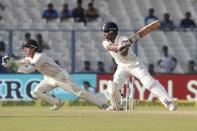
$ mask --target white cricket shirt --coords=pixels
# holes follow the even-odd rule
[[[62,68],[53,61],[55,60],[53,60],[44,54],[42,53],[36,53],[38,52],[35,53],[33,58],[27,57],[26,56],[25,61],[29,60],[29,63],[25,66],[20,66],[20,65],[19,63],[19,68],[18,72],[26,73],[30,73],[36,70],[43,74],[44,75],[49,77],[53,77],[57,76],[60,72],[64,70],[63,68]],[[24,60],[25,59],[21,60],[24,61]]]
[[[121,55],[120,52],[109,51],[110,54],[114,59],[116,63],[117,64],[121,66],[124,66],[125,64],[125,66],[129,64],[133,64],[131,63],[136,60],[137,56],[136,58],[136,55],[133,50],[130,49],[132,48],[129,48],[128,55],[126,56]],[[118,34],[115,40],[114,44],[117,45],[122,44],[120,43],[124,40],[126,40],[129,38],[125,36],[120,36]],[[103,45],[107,50],[107,46],[112,43],[110,42],[112,41],[105,40],[103,41]]]

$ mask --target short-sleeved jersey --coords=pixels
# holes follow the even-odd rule
[[[131,48],[129,48],[128,55],[126,56],[121,55],[121,53],[119,52],[109,51],[110,54],[114,59],[116,63],[117,64],[122,66],[123,65],[127,65],[132,63],[137,58],[135,53],[134,52]],[[120,36],[118,34],[115,40],[114,44],[117,45],[121,44],[121,43],[123,40],[127,40],[129,38],[125,36]],[[111,45],[111,42],[107,40],[105,40],[103,41],[103,45],[107,50],[107,47],[110,43]]]
[[[63,68],[62,68],[58,65],[50,58],[44,54],[42,53],[35,53],[33,58],[27,57],[21,61],[21,64],[23,60],[24,61],[27,63],[26,66],[22,66],[22,63],[20,67],[20,63],[19,65],[19,70],[17,71],[24,73],[30,73],[36,70],[43,74],[44,76],[53,77],[57,76],[60,72],[64,70]],[[27,62],[28,61],[30,62]]]
[[[47,18],[50,17],[58,17],[58,13],[54,8],[52,11],[46,10],[43,12],[42,16]]]

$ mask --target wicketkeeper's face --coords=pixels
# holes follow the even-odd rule
[[[31,56],[35,53],[35,49],[30,47],[24,47],[23,50],[22,50],[26,57],[30,57]]]

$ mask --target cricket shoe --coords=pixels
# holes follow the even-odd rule
[[[122,107],[121,105],[119,110],[115,110],[117,109],[115,107],[111,105],[111,107],[110,105],[107,109],[107,111],[123,111],[124,109],[123,105]]]
[[[59,110],[64,104],[64,101],[60,101],[60,103],[56,105],[54,105],[54,106],[49,109],[53,111]]]
[[[106,104],[104,104],[98,108],[102,109],[106,109],[110,107]]]
[[[168,109],[171,111],[175,111],[177,108],[178,107],[174,104],[176,103],[170,102],[168,105]]]
[[[164,106],[171,111],[175,111],[177,108],[177,107],[174,102],[170,101],[165,101],[167,102],[163,102]]]

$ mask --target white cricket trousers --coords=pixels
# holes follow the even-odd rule
[[[163,103],[167,101],[172,101],[172,99],[167,93],[164,87],[157,81],[151,76],[143,62],[138,58],[134,61],[134,62],[128,65],[124,66],[118,65],[118,67],[114,75],[113,81],[118,84],[118,87],[119,89],[123,87],[125,82],[131,77],[131,75],[137,78],[143,85],[146,88],[153,94],[158,97],[159,100]]]
[[[40,82],[34,90],[34,91],[31,92],[32,96],[36,97],[34,98],[39,98],[42,100],[44,100],[51,104],[56,105],[60,103],[61,102],[59,99],[48,94],[48,92],[57,87],[60,87],[76,95],[77,96],[87,100],[91,102],[96,105],[101,107],[104,103],[105,101],[101,99],[98,98],[89,92],[86,91],[78,87],[71,79],[67,71],[65,70],[61,71],[56,77],[52,78],[50,77],[44,76],[44,80]]]

